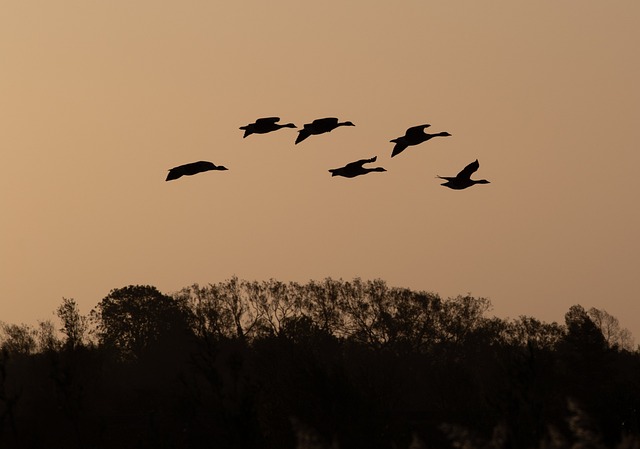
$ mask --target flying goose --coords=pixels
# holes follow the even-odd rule
[[[373,156],[375,157],[368,159],[364,159],[349,163],[343,167],[334,169],[327,170],[333,175],[330,176],[341,176],[351,178],[362,175],[372,172],[382,172],[387,171],[381,167],[370,168],[366,168],[362,165],[366,163],[371,163],[376,161],[377,157]]]
[[[459,190],[467,188],[476,184],[486,184],[491,183],[485,179],[479,180],[473,180],[469,178],[474,172],[478,170],[479,166],[477,158],[475,161],[469,164],[461,171],[454,177],[447,177],[437,176],[438,178],[446,180],[447,182],[440,184],[452,189]]]
[[[311,123],[304,125],[303,129],[299,130],[299,134],[295,142],[296,145],[312,135],[316,135],[329,132],[340,126],[355,126],[352,122],[348,121],[344,122],[338,122],[338,118],[331,117],[329,118],[316,119]]]
[[[265,118],[258,118],[255,122],[238,128],[245,131],[243,138],[245,138],[254,133],[259,134],[263,134],[271,132],[286,127],[293,128],[297,128],[293,123],[281,124],[276,123],[281,119],[278,117],[267,117]]]
[[[409,146],[417,145],[437,136],[452,136],[447,132],[442,132],[434,134],[429,134],[424,132],[424,130],[431,125],[427,124],[415,126],[407,129],[405,135],[389,141],[397,144],[393,148],[391,158],[399,154]]]
[[[210,162],[206,161],[197,161],[199,162],[190,163],[183,165],[178,166],[170,169],[166,179],[166,181],[169,181],[177,179],[183,176],[189,176],[194,175],[198,173],[213,170],[229,170],[223,166],[217,166]]]

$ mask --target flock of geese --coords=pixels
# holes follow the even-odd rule
[[[429,123],[408,128],[403,136],[391,140],[390,142],[395,144],[392,151],[391,157],[395,157],[409,147],[417,145],[436,137],[452,136],[447,132],[442,132],[431,134],[424,132],[429,126]],[[298,132],[298,136],[295,141],[296,145],[313,135],[324,134],[342,126],[355,126],[351,121],[340,122],[334,117],[315,119],[313,122],[305,124]],[[486,184],[490,182],[484,179],[478,180],[471,179],[471,175],[480,167],[477,159],[469,164],[454,177],[436,176],[446,181],[442,185],[451,189],[462,190],[477,184]],[[253,134],[265,134],[284,128],[297,128],[293,123],[279,124],[280,117],[258,118],[255,122],[239,128],[244,131],[243,139]],[[348,164],[342,167],[328,170],[332,176],[339,176],[352,178],[373,172],[382,172],[387,171],[382,167],[364,168],[364,164],[376,162],[377,156],[367,159],[362,159]],[[217,170],[229,170],[223,166],[218,166],[208,161],[199,161],[171,168],[165,181],[175,180],[183,176],[189,176],[206,171]]]

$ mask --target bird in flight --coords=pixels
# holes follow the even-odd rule
[[[297,128],[293,123],[281,124],[276,123],[281,119],[278,117],[268,117],[264,118],[258,118],[255,122],[238,128],[245,131],[243,137],[245,138],[252,134],[263,134],[278,130],[285,127],[292,128]]]
[[[454,177],[447,177],[437,176],[438,178],[446,180],[447,182],[440,184],[452,189],[459,190],[467,188],[476,184],[486,184],[491,183],[485,179],[479,180],[473,180],[469,178],[474,172],[478,170],[479,166],[477,158],[475,161],[469,164],[461,171]]]
[[[366,168],[362,165],[366,163],[371,163],[376,161],[377,157],[373,156],[375,157],[368,159],[364,159],[349,163],[343,167],[334,169],[327,170],[331,173],[331,176],[341,176],[351,178],[362,175],[372,172],[382,172],[387,171],[381,167],[370,168]]]
[[[169,181],[177,179],[183,176],[189,176],[197,174],[203,172],[213,170],[229,170],[223,166],[217,166],[211,162],[205,161],[196,162],[178,166],[170,169],[166,179],[166,181]]]
[[[429,124],[425,124],[416,126],[407,129],[405,135],[389,141],[396,144],[393,149],[391,157],[393,157],[399,154],[409,146],[417,145],[429,140],[434,137],[443,136],[452,136],[447,132],[442,132],[434,134],[429,134],[424,132],[425,129],[431,126]]]
[[[340,126],[355,126],[351,121],[339,122],[338,118],[330,117],[328,118],[317,119],[310,123],[304,125],[303,129],[299,130],[299,134],[295,142],[296,145],[310,136],[329,132]]]

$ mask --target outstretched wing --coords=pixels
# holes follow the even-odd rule
[[[405,135],[407,138],[412,139],[418,138],[424,135],[424,130],[428,127],[430,127],[430,124],[425,124],[416,126],[407,129]]]
[[[168,181],[177,179],[183,176],[182,172],[181,167],[177,167],[170,169],[165,181]]]
[[[312,134],[309,130],[308,125],[304,125],[303,129],[298,131],[298,136],[295,142],[295,144],[297,144],[301,142],[307,138]]]
[[[374,158],[364,159],[363,159],[347,164],[344,168],[348,170],[357,168],[361,168],[365,163],[371,163],[376,161],[377,160],[377,156],[372,157]]]
[[[314,120],[311,124],[315,127],[327,127],[335,125],[337,125],[338,121],[338,118],[333,117],[329,117],[327,118],[323,118]]]
[[[396,142],[396,144],[393,149],[391,156],[392,157],[393,157],[399,154],[407,148],[408,146],[404,141],[402,138],[398,138],[391,141],[392,142]]]
[[[477,171],[479,167],[479,163],[477,159],[475,161],[469,164],[461,171],[457,174],[456,178],[461,178],[470,179],[471,175],[476,171]]]
[[[199,161],[178,166],[171,169],[169,171],[166,181],[177,179],[183,176],[189,176],[194,175],[201,172],[212,170],[226,170],[226,168],[222,166],[218,167],[211,162],[207,161]]]
[[[258,125],[270,124],[274,124],[280,120],[280,118],[278,117],[268,117],[264,118],[260,118],[256,120],[255,124]]]

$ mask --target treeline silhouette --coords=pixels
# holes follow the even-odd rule
[[[492,307],[488,299],[466,296],[444,299],[433,293],[388,287],[383,280],[328,280],[296,283],[244,281],[234,277],[221,283],[189,287],[168,296],[152,286],[134,285],[112,290],[86,317],[80,313],[75,300],[64,298],[56,313],[59,325],[47,320],[36,326],[2,324],[0,365],[0,448],[321,448],[638,448],[640,444],[640,351],[633,347],[631,336],[607,311],[574,305],[565,314],[565,324],[546,323],[532,317],[505,319],[486,316]]]

